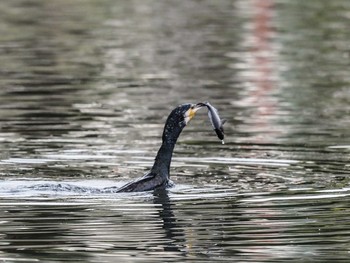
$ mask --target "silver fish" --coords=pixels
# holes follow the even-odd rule
[[[221,119],[218,113],[218,110],[214,107],[208,102],[205,102],[204,105],[207,106],[208,110],[208,116],[213,127],[218,137],[222,142],[223,145],[224,143],[224,130],[223,126],[226,121],[226,120]]]

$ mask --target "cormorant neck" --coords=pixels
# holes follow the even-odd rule
[[[158,152],[153,166],[151,170],[154,173],[163,177],[169,178],[169,173],[172,156],[175,145],[180,134],[185,125],[184,123],[179,123],[179,121],[171,115],[168,118],[164,128],[162,139],[162,144]]]
[[[151,170],[154,173],[163,177],[169,178],[169,173],[172,156],[175,145],[167,142],[163,142],[159,150],[158,151],[154,164]]]

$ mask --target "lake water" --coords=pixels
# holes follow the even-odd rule
[[[161,1],[146,0],[126,1],[105,0],[71,1],[14,0],[0,2],[0,262],[289,262],[350,262],[350,67],[349,30],[350,4],[348,0],[322,1],[281,0]],[[74,188],[98,189],[122,184],[140,176],[151,166],[160,143],[163,126],[167,116],[173,108],[182,103],[210,101],[227,121],[225,144],[221,144],[212,129],[205,110],[200,111],[182,133],[176,146],[171,168],[171,178],[177,185],[167,191],[117,194],[101,194],[96,191],[78,191]]]

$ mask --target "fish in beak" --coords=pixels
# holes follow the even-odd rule
[[[207,103],[203,103],[203,105],[207,106],[208,110],[208,116],[212,125],[214,130],[216,133],[218,137],[222,142],[223,145],[224,143],[224,130],[223,126],[226,121],[226,120],[220,118],[219,114],[216,108],[212,106],[209,102],[205,102]]]

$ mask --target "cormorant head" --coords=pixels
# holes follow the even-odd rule
[[[185,104],[178,106],[179,107],[174,110],[179,109],[180,113],[183,116],[180,116],[180,121],[181,119],[180,126],[184,125],[183,126],[183,127],[187,125],[191,119],[195,116],[196,113],[201,107],[206,106],[202,103],[199,103],[195,104]]]
[[[176,141],[182,130],[189,122],[195,115],[198,110],[202,107],[206,105],[202,103],[198,103],[196,104],[184,104],[180,105],[173,110],[170,114],[166,122],[163,135],[163,141],[166,140],[171,140],[176,142]]]
[[[196,104],[184,104],[179,106],[182,110],[184,118],[184,122],[185,126],[187,125],[194,116],[198,110],[204,106],[206,106],[202,103],[198,103]]]

